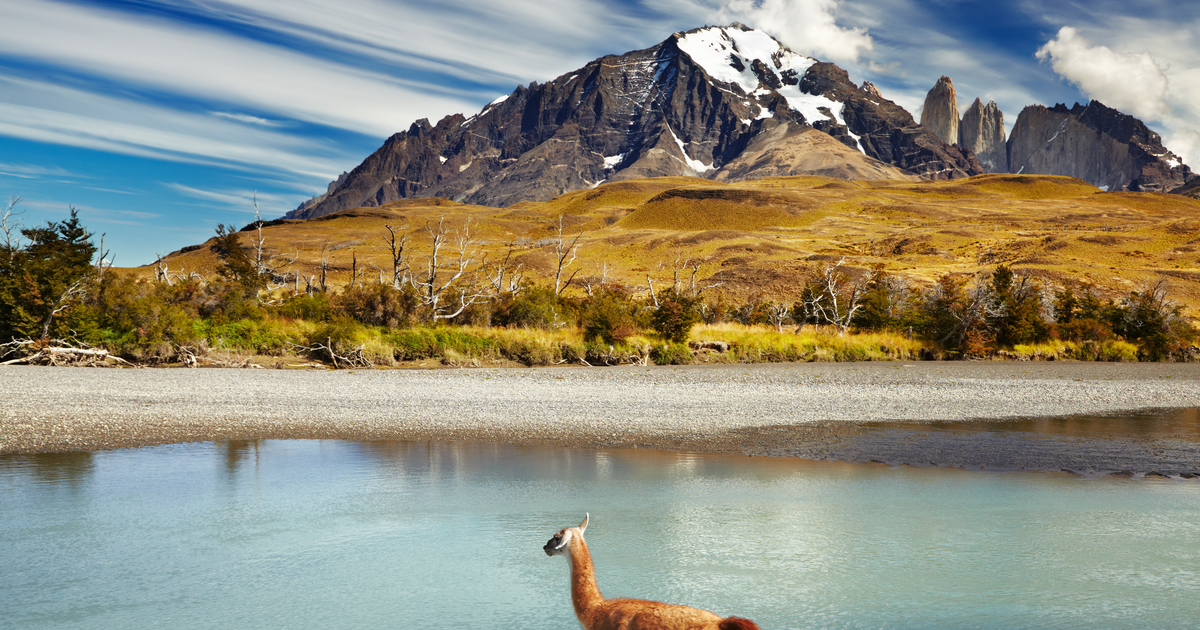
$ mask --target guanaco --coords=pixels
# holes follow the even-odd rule
[[[583,535],[589,521],[587,514],[578,527],[571,527],[560,530],[542,548],[548,556],[566,555],[570,563],[571,575],[571,593],[575,614],[584,630],[759,630],[759,626],[752,621],[737,617],[722,618],[712,612],[691,607],[637,599],[605,599],[599,591],[594,574],[594,566]]]

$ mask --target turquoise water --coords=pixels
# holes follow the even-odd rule
[[[0,457],[0,628],[325,628],[566,629],[578,627],[571,612],[565,559],[547,557],[540,548],[555,531],[592,513],[587,535],[604,595],[660,599],[748,617],[769,628],[1200,628],[1200,482],[1166,479],[1082,478],[1057,474],[994,473],[633,451],[596,451],[461,444],[266,441],[174,446],[83,454]]]

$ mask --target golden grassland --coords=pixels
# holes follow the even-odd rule
[[[443,218],[457,228],[469,218],[480,254],[495,262],[514,247],[513,259],[532,282],[552,282],[554,269],[553,236],[560,216],[570,239],[580,232],[575,291],[586,281],[596,282],[607,265],[607,280],[644,292],[648,274],[659,287],[672,280],[674,266],[698,265],[697,277],[722,284],[709,292],[735,302],[756,295],[768,299],[795,299],[806,275],[824,264],[844,258],[847,268],[863,271],[877,265],[917,286],[927,285],[943,274],[977,274],[1004,263],[1058,285],[1071,280],[1095,284],[1103,297],[1118,297],[1166,275],[1171,283],[1171,295],[1194,318],[1200,311],[1200,201],[1177,195],[1101,191],[1079,179],[1051,176],[986,175],[945,182],[849,181],[818,177],[772,178],[729,184],[683,177],[622,181],[569,193],[543,203],[524,202],[505,208],[465,205],[442,199],[414,199],[265,227],[262,232],[270,251],[299,254],[294,270],[311,276],[324,249],[331,265],[329,281],[334,287],[348,282],[353,256],[369,280],[392,275],[384,225],[406,226],[414,263],[422,263],[430,244],[423,228]],[[217,261],[205,246],[165,257],[170,270],[213,274]],[[150,266],[134,271],[149,276]]]
[[[689,350],[681,346],[670,346],[651,334],[630,336],[614,347],[585,342],[582,329],[570,325],[555,330],[472,326],[421,326],[405,329],[368,326],[356,327],[346,345],[362,345],[364,358],[374,367],[414,368],[433,367],[484,367],[690,363],[749,364],[771,362],[810,362],[911,360],[935,356],[936,350],[928,344],[896,333],[866,333],[839,335],[835,327],[785,327],[782,333],[769,326],[726,323],[694,326],[689,342],[725,341],[729,351]],[[255,342],[245,337],[223,338],[217,330],[207,356],[227,363],[248,360],[254,364],[287,368],[309,366],[296,350],[256,355],[246,348]],[[313,335],[322,324],[300,320],[272,323],[265,327],[273,334],[299,340]],[[1025,359],[1074,358],[1064,348],[1027,350]],[[230,330],[231,335],[245,335],[246,330]]]

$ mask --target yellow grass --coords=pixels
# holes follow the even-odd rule
[[[731,360],[742,363],[823,361],[915,360],[926,346],[918,340],[909,341],[905,336],[891,333],[838,334],[836,327],[822,327],[806,326],[797,334],[792,327],[785,327],[782,333],[772,327],[760,325],[749,326],[733,323],[711,325],[699,325],[692,329],[691,341],[724,341],[730,343]]]
[[[598,278],[606,264],[608,280],[644,294],[648,274],[659,287],[671,281],[677,261],[700,265],[699,280],[712,275],[710,296],[721,294],[734,303],[755,295],[780,300],[796,299],[806,276],[833,257],[846,257],[845,267],[863,274],[876,264],[914,285],[927,286],[943,274],[977,274],[1004,264],[1036,274],[1055,287],[1072,280],[1095,283],[1103,298],[1122,296],[1165,275],[1171,283],[1171,298],[1183,304],[1191,317],[1200,312],[1200,201],[1180,196],[1142,193],[1104,193],[1080,180],[1050,176],[986,175],[947,182],[853,182],[817,177],[774,178],[729,184],[693,178],[665,178],[613,182],[541,203],[522,203],[510,208],[493,208],[419,199],[347,211],[330,218],[276,225],[263,230],[269,248],[279,252],[299,251],[300,259],[291,269],[307,276],[314,274],[323,246],[330,263],[329,282],[336,287],[347,284],[353,256],[374,280],[378,267],[391,276],[384,225],[405,226],[414,263],[424,262],[430,241],[421,228],[445,216],[450,225],[459,226],[469,217],[480,242],[476,258],[499,259],[512,243],[527,280],[552,282],[554,221],[563,214],[571,237],[580,232],[576,281],[569,293]],[[213,274],[218,263],[205,246],[167,257],[172,270]],[[149,266],[136,273],[152,274]]]

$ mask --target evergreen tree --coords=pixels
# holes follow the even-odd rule
[[[29,241],[24,246],[4,244],[0,257],[0,340],[21,337],[47,339],[53,327],[55,317],[86,292],[86,284],[93,276],[92,260],[97,249],[90,241],[91,234],[80,223],[76,209],[71,208],[70,218],[61,222],[48,221],[44,226],[22,229],[20,234]]]

